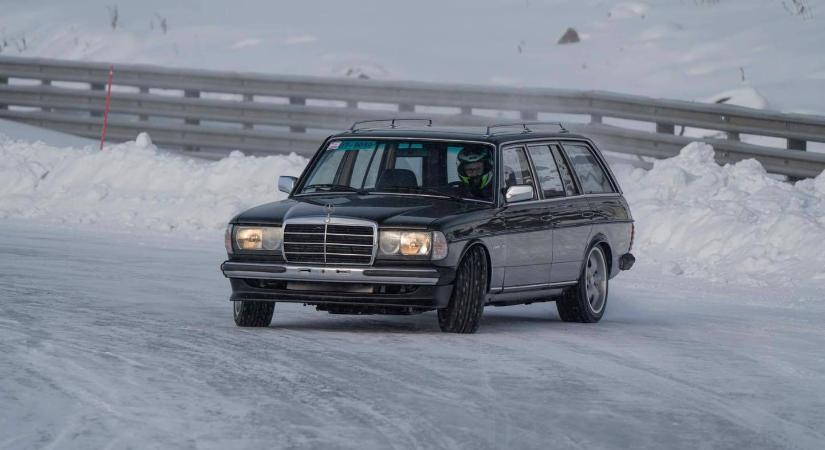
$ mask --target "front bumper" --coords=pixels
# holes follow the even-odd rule
[[[282,264],[225,261],[220,268],[227,278],[247,278],[277,280],[318,282],[399,284],[437,285],[442,275],[437,269],[430,268],[364,267],[305,266]]]
[[[233,290],[230,301],[249,300],[305,303],[314,305],[329,304],[396,306],[432,309],[446,307],[451,296],[454,271],[448,268],[422,267],[369,267],[302,266],[283,263],[270,263],[226,261],[221,266],[222,272],[230,281]]]

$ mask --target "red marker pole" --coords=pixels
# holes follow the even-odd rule
[[[110,65],[110,68],[108,76],[108,82],[107,93],[105,103],[104,117],[104,121],[103,125],[100,145],[100,149],[102,151],[106,135],[108,124],[108,117],[110,106],[111,94],[113,75],[113,65]]]

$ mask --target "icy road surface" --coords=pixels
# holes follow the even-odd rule
[[[227,283],[217,269],[224,256],[219,235],[214,242],[48,228],[0,220],[0,447],[7,449],[52,448],[417,448],[825,448],[825,301],[815,292],[708,285],[696,280],[655,275],[643,266],[614,280],[606,318],[598,326],[560,323],[553,304],[487,309],[479,335],[440,334],[433,313],[409,317],[333,316],[298,305],[278,305],[272,328],[239,330],[232,322]]]

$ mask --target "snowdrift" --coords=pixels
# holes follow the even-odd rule
[[[138,140],[107,148],[103,152],[96,149],[56,148],[45,144],[8,139],[0,134],[0,218],[35,218],[55,222],[157,230],[181,230],[188,231],[222,229],[233,215],[253,205],[285,198],[276,188],[277,175],[298,175],[308,161],[298,155],[261,157],[248,157],[236,152],[217,162],[200,161],[160,152],[145,133]]]
[[[635,251],[641,264],[654,264],[673,274],[704,277],[725,282],[755,284],[780,284],[814,280],[825,284],[825,252],[820,247],[825,240],[825,175],[791,184],[769,177],[759,163],[751,159],[723,167],[714,163],[712,147],[697,142],[684,148],[679,156],[656,162],[650,171],[623,165],[614,165],[637,222]],[[299,156],[248,157],[236,152],[217,162],[194,160],[158,151],[145,134],[135,141],[100,150],[57,147],[0,137],[0,218],[19,218],[67,224],[84,224],[130,230],[142,229],[169,232],[220,231],[234,214],[254,205],[285,197],[275,189],[277,175],[298,175],[307,161]]]
[[[713,147],[702,143],[693,143],[684,148],[677,157],[656,161],[650,171],[623,166],[614,167],[636,220],[637,236],[635,252],[641,261],[657,264],[672,274],[698,276],[725,282],[757,284],[782,284],[812,280],[825,280],[825,253],[820,245],[825,239],[825,175],[791,184],[771,178],[756,160],[745,160],[733,165],[720,166],[714,162]]]

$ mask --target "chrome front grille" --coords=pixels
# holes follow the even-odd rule
[[[371,222],[350,219],[330,218],[321,217],[317,218],[300,219],[294,222],[288,220],[284,225],[284,236],[283,247],[285,261],[293,263],[370,265],[373,261],[375,252],[377,233],[377,226]]]

